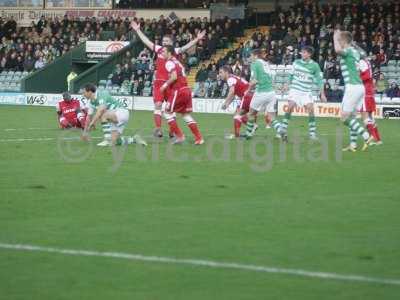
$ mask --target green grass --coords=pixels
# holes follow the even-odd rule
[[[54,109],[0,106],[0,243],[24,244],[82,250],[111,251],[168,257],[191,258],[366,276],[400,279],[400,191],[399,176],[400,123],[396,121],[378,121],[385,145],[362,152],[342,154],[340,142],[336,143],[336,130],[343,128],[338,120],[318,119],[318,129],[328,146],[327,156],[321,157],[321,146],[304,140],[297,149],[293,144],[295,131],[304,138],[307,132],[306,119],[296,118],[290,123],[291,143],[283,150],[270,132],[260,127],[257,138],[250,142],[223,141],[221,137],[231,128],[232,118],[227,115],[195,115],[206,138],[207,145],[196,147],[189,143],[171,148],[166,143],[150,145],[146,150],[132,146],[116,154],[109,149],[97,148],[79,141],[65,142],[57,137],[78,136],[76,132],[63,133],[56,129]],[[305,299],[399,299],[400,286],[308,278],[288,275],[125,260],[0,249],[0,299],[108,299],[175,299],[195,300],[206,299]],[[143,136],[151,134],[151,113],[135,112],[127,133],[140,128]],[[50,141],[4,141],[9,139],[54,137]],[[75,162],[87,149],[89,154],[85,161]],[[348,141],[347,132],[343,131],[343,145]],[[325,159],[310,162],[309,156]],[[223,146],[229,155],[222,157]],[[186,156],[186,161],[176,161]],[[73,149],[72,157],[67,148]]]

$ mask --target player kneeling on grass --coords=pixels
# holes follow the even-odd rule
[[[87,112],[81,108],[79,100],[73,99],[69,93],[67,92],[62,94],[63,100],[57,103],[57,111],[59,126],[61,129],[78,128],[84,129],[87,115]]]
[[[87,84],[84,88],[83,96],[89,100],[89,105],[88,118],[82,137],[84,140],[88,140],[88,131],[93,128],[97,121],[101,121],[102,128],[104,136],[104,140],[96,145],[101,146],[106,146],[130,144],[137,143],[146,146],[146,142],[141,139],[138,135],[131,137],[121,137],[123,131],[129,120],[129,111],[121,105],[122,104],[111,96],[107,90],[97,90],[96,86],[92,84]]]
[[[276,115],[276,106],[277,102],[275,93],[272,85],[274,73],[271,69],[268,63],[261,58],[262,52],[258,49],[252,51],[250,59],[251,59],[251,77],[249,89],[252,89],[255,85],[256,89],[250,104],[250,110],[248,114],[248,118],[246,134],[246,138],[251,138],[254,133],[254,128],[257,114],[261,111],[266,112],[272,121],[271,126],[276,130],[278,138],[282,138],[286,142],[286,137],[283,132],[281,123],[275,119]]]
[[[187,81],[182,64],[173,56],[174,48],[171,46],[164,47],[163,54],[166,60],[165,67],[169,74],[169,79],[161,86],[161,93],[167,92],[168,98],[164,116],[167,121],[170,128],[170,132],[174,134],[175,137],[174,144],[180,144],[184,142],[185,138],[183,133],[177,123],[174,113],[180,113],[183,119],[187,124],[195,138],[195,145],[205,144],[196,122],[191,115],[192,109],[192,92],[187,83]]]
[[[365,151],[373,140],[373,138],[356,119],[356,112],[361,109],[365,94],[365,89],[360,74],[360,62],[362,53],[352,45],[353,40],[351,32],[335,30],[334,35],[334,45],[335,51],[340,57],[340,63],[342,74],[345,84],[345,92],[343,98],[341,110],[341,119],[345,125],[350,129],[350,135],[360,135],[364,140],[364,145],[362,150]],[[354,152],[357,149],[350,145],[342,150]]]
[[[293,67],[293,72],[290,77],[291,84],[288,99],[288,112],[286,112],[282,121],[283,129],[286,134],[291,115],[295,107],[305,107],[309,115],[309,137],[312,141],[317,139],[316,128],[316,121],[314,113],[314,101],[312,95],[312,91],[313,85],[317,85],[320,89],[320,97],[323,102],[326,102],[326,99],[323,87],[322,73],[319,65],[313,60],[311,58],[315,50],[310,46],[304,46],[301,51],[301,59],[294,60]]]

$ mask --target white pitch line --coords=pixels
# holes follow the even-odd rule
[[[184,259],[168,257],[150,256],[135,254],[115,252],[103,252],[87,250],[78,250],[36,246],[34,245],[14,244],[0,243],[0,249],[35,252],[54,253],[59,254],[75,256],[104,257],[149,262],[170,264],[187,265],[210,268],[221,269],[233,269],[247,271],[288,275],[312,278],[331,280],[380,284],[400,286],[400,279],[393,279],[373,277],[358,275],[349,275],[333,273],[309,271],[300,269],[294,269],[244,264],[238,263],[220,262],[208,260],[194,259]]]
[[[0,142],[22,142],[31,141],[35,142],[50,141],[57,140],[60,138],[48,137],[44,137],[40,138],[25,138],[7,139],[0,139]],[[80,140],[80,137],[65,137],[63,138],[60,139],[65,141],[70,140]],[[93,139],[100,139],[103,137],[99,137],[95,136],[97,137],[90,137]]]

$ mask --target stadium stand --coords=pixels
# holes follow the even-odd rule
[[[196,29],[207,29],[208,33],[207,38],[196,46],[193,50],[181,57],[183,63],[188,70],[188,81],[194,89],[195,96],[214,97],[224,97],[227,90],[226,84],[220,81],[216,75],[220,66],[230,64],[237,75],[249,78],[249,54],[252,49],[261,48],[265,50],[267,59],[272,63],[278,72],[274,83],[279,94],[285,95],[290,63],[299,56],[299,49],[305,45],[313,45],[316,50],[315,60],[319,63],[324,72],[327,94],[338,101],[333,95],[340,95],[343,85],[338,62],[333,50],[332,35],[334,27],[338,24],[354,33],[357,43],[367,51],[373,65],[378,89],[378,96],[385,96],[392,87],[390,95],[394,95],[392,85],[400,85],[400,11],[399,4],[395,2],[372,3],[363,0],[358,4],[318,4],[318,1],[301,1],[286,10],[279,9],[269,13],[270,21],[267,25],[245,30],[243,22],[238,20],[223,19],[212,22],[202,19],[177,20],[173,22],[163,17],[158,20],[141,20],[143,31],[153,40],[159,42],[164,34],[171,34],[174,38],[176,47],[181,46],[192,39]],[[105,31],[115,31],[115,40],[130,40],[129,20],[107,18],[101,21],[87,18],[83,20],[77,18],[69,17],[51,19],[43,17],[29,28],[18,28],[14,19],[0,19],[0,91],[18,91],[20,87],[19,81],[24,76],[42,67],[87,40],[100,40]],[[133,58],[135,53],[131,52],[126,56],[126,61],[116,66],[113,72],[99,82],[101,87],[108,88],[117,94],[151,95],[151,84],[154,66],[152,54],[144,52]],[[150,5],[167,7],[168,1],[141,1],[129,0],[119,5],[146,7]],[[182,1],[180,5],[201,7],[208,6],[210,1],[188,2]]]
[[[379,77],[383,77],[390,83],[400,84],[400,3],[390,2],[378,3],[367,1],[362,1],[358,4],[349,4],[335,5],[329,3],[319,6],[317,1],[301,1],[286,11],[279,10],[270,13],[271,22],[268,27],[259,27],[255,29],[246,31],[245,37],[237,48],[216,62],[217,67],[226,63],[232,66],[236,73],[246,77],[248,73],[248,57],[251,50],[258,48],[264,49],[266,54],[265,58],[273,64],[278,72],[275,82],[278,93],[284,94],[291,62],[299,56],[299,51],[303,45],[312,45],[316,50],[315,59],[324,71],[324,77],[326,81],[327,94],[334,95],[342,95],[343,83],[339,66],[339,62],[334,52],[332,38],[334,28],[338,23],[344,28],[353,32],[356,41],[367,53],[372,63],[378,86],[380,85]],[[214,86],[218,83],[208,79],[196,82],[196,86],[205,89],[204,95],[214,94],[206,89]],[[387,83],[378,95],[378,99],[387,92]]]

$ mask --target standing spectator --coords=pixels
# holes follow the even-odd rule
[[[386,79],[385,78],[383,73],[379,73],[379,76],[377,81],[376,82],[376,90],[377,94],[382,94],[386,91],[388,87],[388,83]]]
[[[285,54],[283,55],[282,64],[287,65],[291,65],[293,63],[294,59],[294,50],[292,46],[288,46],[285,51]]]
[[[208,73],[205,64],[202,64],[199,71],[197,73],[195,79],[196,83],[195,84],[194,95],[197,97],[200,91],[200,88],[202,85],[205,90],[206,88],[205,83],[208,77]]]
[[[379,51],[379,52],[376,56],[377,63],[378,67],[380,67],[384,65],[386,65],[387,61],[387,57],[385,53],[384,49],[381,48]]]
[[[5,23],[3,29],[7,38],[12,38],[10,37],[14,34],[12,33],[16,33],[17,29],[17,25],[16,21],[15,21],[13,16],[11,16]]]

